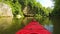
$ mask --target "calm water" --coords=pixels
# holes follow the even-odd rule
[[[33,17],[25,17],[25,18],[20,18],[19,20],[18,18],[10,18],[10,17],[7,17],[7,18],[5,17],[5,18],[0,18],[0,34],[15,34],[15,32],[16,32],[21,29],[26,25],[33,19]],[[43,17],[44,18],[36,17],[34,19],[36,19],[36,21],[38,21],[40,24],[42,24],[48,31],[52,32],[53,34],[57,34],[59,32],[59,25],[60,25],[59,21],[60,22],[60,20],[56,18]],[[59,24],[58,23],[59,23]]]

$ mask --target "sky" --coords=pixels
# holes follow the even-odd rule
[[[38,0],[36,1],[41,3],[43,7],[50,7],[54,6],[53,2],[50,0]]]

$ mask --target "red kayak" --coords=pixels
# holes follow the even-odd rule
[[[31,21],[31,22],[22,29],[15,33],[18,34],[51,34],[51,32],[50,32],[44,28],[41,24],[38,24],[40,23],[34,20]]]

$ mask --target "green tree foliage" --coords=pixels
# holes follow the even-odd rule
[[[19,0],[6,0],[3,2],[7,4],[12,8],[12,12],[14,16],[18,15],[19,13],[22,17],[23,13],[21,10],[21,4],[17,1]]]
[[[50,16],[50,14],[51,14],[53,9],[49,8],[51,7],[44,8],[46,7],[43,8],[44,10],[45,15],[44,13],[45,16]]]
[[[37,0],[18,0],[19,2],[22,6],[22,10],[25,9],[23,8],[27,6],[28,7],[29,6],[28,10],[29,9],[29,7],[31,12],[28,12],[33,14],[36,15],[37,14],[43,16],[44,12],[42,8],[43,8],[41,4],[38,2],[35,1]]]
[[[54,5],[55,4],[53,11],[51,15],[54,16],[60,16],[60,0],[53,0],[55,1]]]
[[[36,16],[48,16],[49,14],[50,9],[46,8],[45,8],[38,2],[35,1],[37,0],[4,0],[4,3],[8,4],[12,9],[12,12],[14,16],[19,15],[17,14],[23,15],[23,9],[26,7],[28,7],[29,11],[28,13],[34,14]],[[29,8],[30,8],[30,9],[29,10]]]

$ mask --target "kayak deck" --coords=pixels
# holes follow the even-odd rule
[[[34,20],[30,21],[32,22],[28,22],[30,23],[27,25],[22,29],[16,32],[16,34],[51,34],[51,32],[50,32],[44,28],[41,24],[38,24],[40,23]]]

